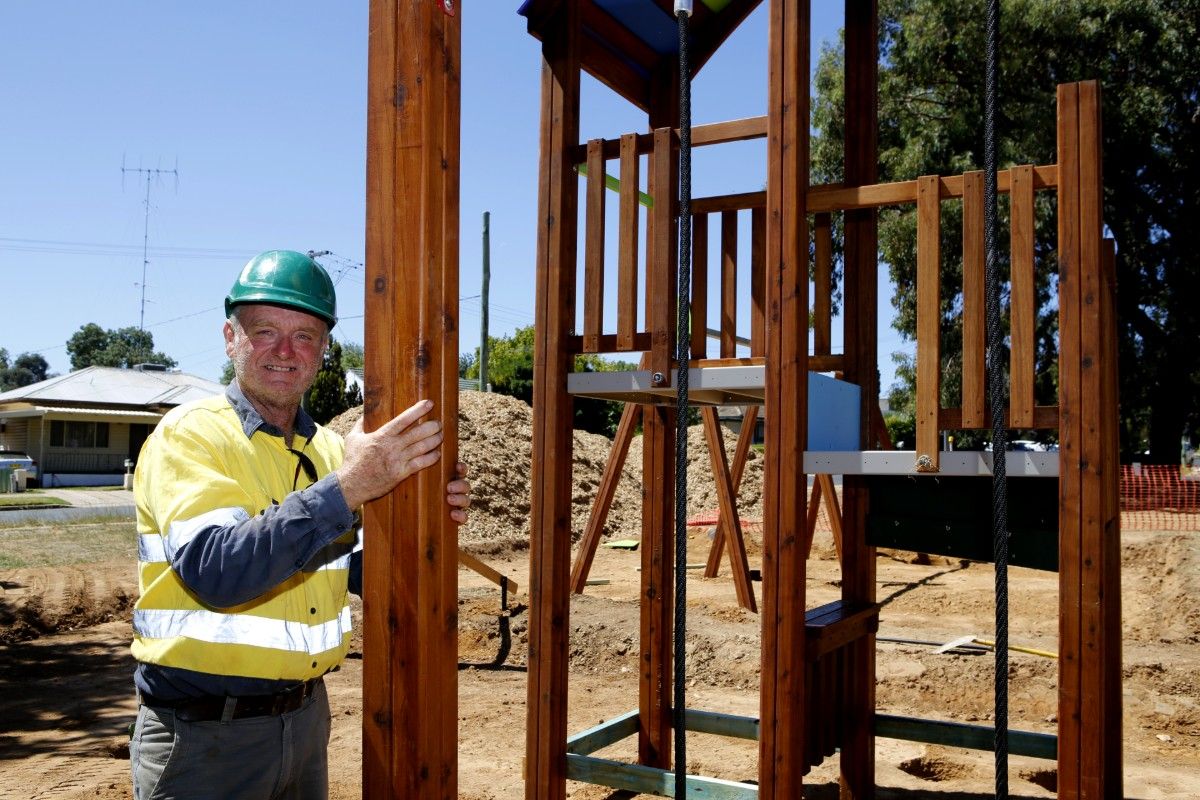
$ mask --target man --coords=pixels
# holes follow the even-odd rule
[[[130,749],[136,800],[176,798],[325,800],[328,782],[326,755],[331,716],[321,676],[339,665],[347,651],[352,629],[347,591],[361,592],[361,552],[356,541],[356,509],[439,460],[440,423],[420,420],[433,406],[422,400],[372,433],[363,432],[361,420],[344,439],[314,423],[299,403],[313,381],[337,319],[335,291],[327,272],[308,256],[293,251],[269,251],[248,262],[226,298],[225,344],[236,375],[224,395],[185,404],[168,413],[144,444],[135,473],[141,595],[134,611],[136,682],[141,704]],[[470,495],[464,465],[447,487],[448,514],[458,523],[465,522]]]

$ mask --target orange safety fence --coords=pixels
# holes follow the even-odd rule
[[[1200,475],[1189,473],[1186,477],[1179,465],[1121,465],[1120,491],[1121,526],[1123,530],[1172,531],[1200,531]]]

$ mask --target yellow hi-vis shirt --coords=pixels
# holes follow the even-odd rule
[[[139,541],[139,599],[135,605],[133,656],[148,669],[182,670],[231,679],[230,685],[245,686],[238,678],[293,682],[320,676],[342,662],[352,633],[347,584],[351,550],[355,547],[354,519],[331,472],[343,461],[343,442],[337,434],[315,425],[305,414],[290,447],[251,410],[251,423],[230,402],[246,402],[234,384],[227,394],[183,405],[168,413],[148,438],[139,456],[134,483]],[[307,471],[297,451],[312,462]],[[316,483],[307,475],[315,467]]]

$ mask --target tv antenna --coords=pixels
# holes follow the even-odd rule
[[[143,266],[141,286],[141,297],[139,323],[139,331],[144,330],[144,312],[146,300],[146,281],[149,261],[148,256],[148,222],[150,214],[150,197],[152,182],[152,178],[159,178],[163,175],[173,175],[178,189],[178,177],[177,160],[175,168],[168,170],[157,168],[126,168],[123,155],[122,168],[122,183],[124,188],[124,175],[129,172],[145,174],[146,184],[144,206],[145,210],[144,217]]]

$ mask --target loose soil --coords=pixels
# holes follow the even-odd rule
[[[136,712],[131,690],[130,609],[137,582],[130,550],[86,565],[0,570],[0,799],[130,799],[126,728]],[[529,407],[511,398],[462,393],[460,457],[471,465],[476,502],[461,544],[516,580],[523,590],[502,610],[497,588],[469,570],[459,572],[459,795],[469,800],[521,798],[527,644]],[[1200,533],[1134,532],[1123,534],[1125,795],[1132,798],[1195,798],[1200,790]],[[883,604],[877,666],[877,708],[884,713],[988,724],[992,714],[991,655],[933,652],[934,646],[884,641],[894,639],[945,642],[968,634],[992,639],[993,571],[988,565],[936,559],[927,564],[900,552],[879,554],[878,595]],[[590,576],[602,582],[572,600],[569,731],[581,731],[637,706],[639,553],[600,546]],[[688,705],[695,708],[756,717],[758,708],[760,620],[737,606],[727,566],[712,580],[693,570],[688,577]],[[982,798],[992,795],[992,754],[878,739],[875,774],[881,798]],[[360,798],[362,640],[356,639],[341,669],[327,676],[334,718],[331,746],[331,798]],[[1057,578],[1054,574],[1016,568],[1010,570],[1011,642],[1051,652],[1057,649]],[[1049,733],[1055,732],[1057,664],[1053,659],[1013,651],[1009,668],[1010,727]],[[731,780],[753,781],[758,771],[755,744],[695,734],[688,741],[688,771]],[[574,535],[581,535],[610,445],[605,438],[576,433]],[[634,442],[604,538],[638,538],[640,441]],[[818,531],[805,586],[809,608],[837,598],[840,573],[829,533]],[[1012,757],[1009,782],[1013,797],[1054,797],[1055,774],[1053,762]],[[690,515],[703,516],[717,505],[702,437],[691,431]],[[806,776],[807,797],[836,798],[836,758]],[[749,463],[739,506],[744,519],[756,520],[761,461]],[[689,562],[704,561],[711,543],[707,526],[690,528]],[[570,783],[570,798],[588,800],[621,796],[600,787]],[[636,745],[629,739],[599,753],[606,758],[631,759]],[[760,565],[760,532],[746,525],[751,567]],[[46,528],[47,547],[53,547],[55,528]]]

